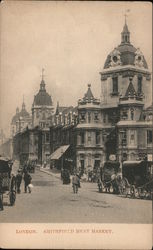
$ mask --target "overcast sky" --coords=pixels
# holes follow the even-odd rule
[[[123,28],[125,10],[130,9],[127,20],[128,26],[131,33],[131,42],[136,48],[139,47],[143,53],[151,71],[152,67],[152,8],[151,3],[131,2],[71,2],[31,1],[9,2],[5,1],[1,6],[1,47],[0,80],[0,101],[1,127],[7,132],[9,128],[12,116],[14,115],[17,107],[21,108],[23,98],[24,97],[27,109],[30,113],[34,95],[38,92],[41,78],[41,69],[45,67],[45,76],[46,88],[48,92],[52,97],[54,106],[59,99],[60,105],[76,105],[79,98],[82,98],[87,89],[87,84],[91,83],[93,93],[96,97],[100,98],[100,77],[99,73],[103,68],[107,56],[116,46],[120,44],[121,38],[120,34]]]

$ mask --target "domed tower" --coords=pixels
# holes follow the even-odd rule
[[[42,80],[41,80],[39,92],[34,96],[34,99],[32,107],[32,123],[33,127],[38,126],[38,124],[41,128],[45,128],[47,126],[46,122],[48,117],[52,115],[53,113],[53,104],[51,96],[46,92],[45,83],[44,79],[43,70],[42,71]]]
[[[119,102],[120,95],[124,96],[128,87],[129,83],[129,77],[133,77],[133,85],[135,90],[138,95],[143,95],[143,100],[145,100],[145,106],[150,105],[151,99],[151,76],[147,63],[143,54],[139,48],[136,49],[131,43],[130,34],[126,20],[121,34],[121,41],[120,45],[115,48],[109,54],[105,62],[103,70],[100,74],[101,74],[101,101],[102,107],[117,107]]]
[[[102,112],[103,122],[107,127],[114,128],[117,132],[115,136],[115,140],[114,147],[108,140],[108,148],[106,144],[106,151],[112,148],[116,148],[116,158],[120,161],[122,166],[123,161],[128,160],[136,160],[138,157],[141,145],[143,144],[139,135],[138,127],[141,127],[141,132],[144,124],[140,124],[139,120],[142,114],[142,110],[151,104],[152,94],[151,87],[151,74],[144,56],[140,49],[136,49],[131,43],[130,32],[127,24],[125,19],[125,23],[121,35],[121,42],[114,50],[109,53],[105,62],[104,67],[101,73],[101,108]],[[112,137],[110,133],[106,135],[111,139]],[[146,132],[146,126],[144,129],[144,135]],[[106,152],[106,154],[111,154],[111,152]],[[143,138],[144,142],[146,140],[144,136]],[[113,129],[112,132],[113,135]]]
[[[20,112],[18,106],[16,109],[16,113],[13,117],[11,123],[11,133],[12,137],[17,133],[21,131],[27,127],[27,126],[31,126],[31,117],[29,113],[27,112],[25,102],[24,104],[24,100],[23,98],[22,108]]]

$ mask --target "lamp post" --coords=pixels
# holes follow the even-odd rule
[[[121,140],[121,169],[122,171],[123,163],[123,136],[125,132],[125,130],[120,130]]]
[[[63,149],[62,147],[61,152],[62,156],[61,161],[61,169],[63,172]]]

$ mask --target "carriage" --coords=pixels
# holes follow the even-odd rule
[[[0,201],[1,209],[3,209],[4,198],[10,199],[9,200],[9,202],[12,207],[15,203],[16,197],[16,180],[15,176],[11,175],[12,167],[12,162],[11,162],[7,159],[0,157]]]
[[[120,176],[120,163],[116,161],[108,161],[104,163],[104,167],[102,169],[101,167],[100,176],[98,180],[98,186],[99,192],[100,192],[119,193],[119,187],[120,181],[119,181],[121,177]]]
[[[124,194],[133,198],[145,198],[152,199],[153,193],[153,167],[152,162],[144,161],[124,161],[123,164],[122,169],[122,173],[123,177],[122,181],[124,184],[124,188],[122,194]]]

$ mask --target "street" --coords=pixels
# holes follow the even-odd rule
[[[34,187],[31,194],[27,193],[24,193],[24,184],[22,180],[21,194],[17,194],[15,205],[12,207],[7,204],[7,198],[4,199],[4,211],[0,211],[0,222],[21,223],[85,223],[152,223],[152,202],[147,200],[132,199],[121,197],[117,195],[100,193],[98,191],[96,183],[87,183],[81,182],[81,187],[78,194],[74,194],[72,191],[72,185],[63,185],[60,179],[55,176],[36,170],[35,174],[31,174]]]

